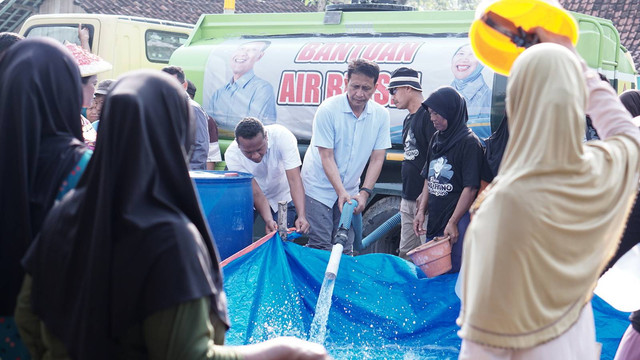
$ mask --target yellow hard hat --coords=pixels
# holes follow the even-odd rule
[[[509,75],[511,67],[518,55],[524,51],[526,46],[531,45],[516,35],[516,41],[522,41],[518,47],[511,38],[504,34],[510,29],[518,35],[516,28],[520,31],[520,35],[524,35],[534,28],[539,26],[551,32],[569,37],[575,46],[578,40],[578,27],[576,22],[570,14],[562,8],[560,4],[553,0],[498,0],[481,3],[476,12],[476,18],[472,24],[469,33],[471,46],[477,58],[496,72],[505,75]],[[498,19],[495,23],[490,19]],[[506,22],[508,26],[501,26]]]

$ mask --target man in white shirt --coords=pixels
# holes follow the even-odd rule
[[[287,227],[295,226],[297,231],[305,233],[309,231],[309,224],[306,218],[305,207],[305,196],[300,171],[301,161],[295,136],[287,128],[276,124],[264,126],[258,118],[246,117],[238,123],[235,129],[235,139],[228,148],[225,154],[225,161],[229,170],[251,173],[254,177],[252,184],[255,208],[265,221],[265,231],[268,233],[277,229],[277,214],[279,201],[289,201],[287,212]]]

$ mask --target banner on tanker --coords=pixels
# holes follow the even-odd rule
[[[233,137],[233,131],[238,121],[247,116],[257,117],[265,124],[278,123],[290,129],[299,139],[308,140],[311,136],[313,118],[317,108],[325,99],[345,92],[345,81],[349,61],[359,58],[374,60],[380,67],[381,71],[373,101],[388,108],[391,116],[391,134],[393,143],[401,144],[402,123],[408,111],[396,109],[387,90],[391,73],[397,68],[405,66],[417,70],[421,76],[423,92],[425,98],[438,87],[448,85],[454,86],[467,100],[469,116],[469,125],[480,137],[487,137],[490,133],[491,88],[493,72],[479,63],[474,57],[466,37],[425,37],[413,36],[391,37],[342,37],[273,37],[227,40],[215,46],[210,53],[205,69],[202,106],[216,121],[223,136]]]

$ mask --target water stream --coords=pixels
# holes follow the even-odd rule
[[[309,341],[321,344],[324,344],[326,333],[326,327],[331,306],[333,291],[335,283],[335,275],[331,273],[326,273],[321,288],[315,310],[315,314],[311,326],[309,334]]]
[[[332,303],[332,299],[335,282],[338,272],[341,258],[343,254],[344,245],[348,242],[348,232],[351,224],[353,212],[358,203],[356,200],[352,200],[350,204],[345,202],[342,212],[340,221],[337,232],[333,239],[333,244],[316,306],[314,316],[309,333],[309,341],[321,344],[324,344],[326,335],[326,327]]]

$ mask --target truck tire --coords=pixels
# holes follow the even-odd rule
[[[388,196],[379,200],[364,211],[363,218],[363,238],[372,232],[387,220],[399,212],[401,197],[397,196]],[[398,255],[398,251],[400,239],[400,225],[398,225],[377,241],[365,249],[359,252],[359,254],[378,253],[384,253]]]

